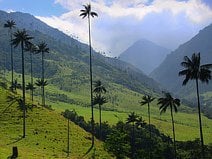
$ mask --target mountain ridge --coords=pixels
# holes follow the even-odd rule
[[[120,59],[133,65],[141,70],[146,74],[148,74],[152,72],[153,70],[154,69],[159,66],[160,63],[164,60],[166,55],[171,51],[148,40],[144,39],[140,39],[133,44],[120,55],[119,58]]]

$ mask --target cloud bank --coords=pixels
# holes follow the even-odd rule
[[[92,18],[92,39],[94,48],[98,51],[106,51],[107,54],[114,56],[118,55],[136,41],[143,38],[154,42],[170,49],[174,49],[179,46],[179,44],[183,43],[188,40],[193,36],[198,33],[198,31],[212,22],[212,10],[209,5],[200,0],[129,0],[89,0],[92,6],[92,10],[98,13],[98,18]],[[49,25],[77,38],[81,41],[87,43],[88,39],[88,26],[86,19],[82,19],[79,17],[80,9],[83,9],[82,5],[89,3],[84,0],[55,0],[55,4],[59,4],[68,10],[68,12],[60,16],[44,17],[37,17]]]

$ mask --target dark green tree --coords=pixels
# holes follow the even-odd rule
[[[37,53],[41,53],[41,56],[42,60],[41,58],[42,62],[42,75],[41,80],[44,81],[45,81],[44,72],[44,55],[45,53],[49,53],[49,48],[48,48],[46,43],[44,42],[42,42],[38,44],[38,48]],[[41,89],[42,87],[42,105],[45,106],[45,94],[44,85],[42,85]]]
[[[12,30],[15,26],[16,25],[14,21],[12,20],[7,20],[5,24],[4,23],[4,27],[9,29],[10,39],[10,46],[11,60],[11,73],[12,71],[11,78],[11,86],[13,85],[14,79],[14,74],[13,69],[14,71],[13,56],[13,47],[11,41],[12,43],[13,35],[13,31]],[[13,87],[10,88],[14,89],[13,88]]]
[[[166,112],[167,108],[170,108],[171,116],[172,123],[173,137],[174,153],[175,159],[176,159],[176,149],[175,134],[174,119],[173,115],[173,111],[177,112],[178,108],[176,107],[180,106],[180,100],[176,98],[173,98],[170,93],[166,92],[164,92],[165,97],[159,98],[158,101],[158,105],[160,105],[159,109],[161,114]]]
[[[149,124],[149,130],[150,142],[151,140],[151,133],[150,118],[150,103],[156,98],[154,98],[149,95],[146,95],[142,97],[142,101],[140,101],[140,103],[142,106],[147,104],[148,108],[148,112]],[[149,148],[150,148],[149,153],[149,158],[151,159],[152,158],[151,155],[151,142]]]
[[[25,46],[30,44],[30,40],[34,38],[32,37],[30,37],[25,30],[19,31],[21,30],[17,30],[14,34],[14,39],[12,41],[12,46],[13,44],[15,48],[16,47],[19,45],[21,46],[22,68],[22,91],[23,105],[23,109],[24,107],[23,112],[23,138],[25,138],[26,132],[26,124],[25,120],[26,116],[25,97],[25,74],[24,57],[24,48]]]
[[[201,150],[202,158],[204,158],[204,142],[202,129],[201,112],[200,102],[199,93],[199,85],[198,80],[199,80],[204,83],[209,83],[209,81],[211,78],[211,73],[210,68],[212,68],[212,64],[209,64],[201,65],[200,59],[201,61],[200,53],[195,54],[194,52],[191,58],[191,59],[187,56],[184,57],[184,61],[180,64],[186,69],[179,72],[179,76],[185,76],[185,78],[183,82],[183,85],[186,85],[189,80],[195,80],[196,84],[197,98],[197,100],[199,123],[201,146]]]
[[[93,90],[92,86],[93,88],[92,73],[92,55],[91,40],[91,31],[90,16],[94,17],[97,16],[98,16],[97,13],[91,11],[91,5],[89,4],[85,5],[84,6],[83,4],[84,8],[81,12],[80,16],[82,16],[82,18],[88,17],[89,34],[89,44],[90,60],[90,85],[91,101],[91,118],[92,134],[92,143],[91,148],[93,148],[94,144],[94,119],[93,104]]]
[[[130,124],[132,124],[132,128],[131,143],[131,157],[134,158],[135,158],[135,124],[138,120],[138,116],[139,115],[135,114],[135,112],[133,112],[129,114],[126,122],[128,124],[132,123]]]
[[[31,79],[31,83],[28,83],[27,88],[26,89],[31,91],[31,99],[33,103],[33,96],[34,92],[33,94],[35,87],[34,88],[33,75],[33,65],[32,67],[33,59],[33,54],[37,52],[37,48],[34,44],[30,43],[29,45],[26,45],[25,51],[29,52],[30,54],[30,67]]]
[[[127,156],[130,149],[130,148],[127,138],[127,134],[124,132],[119,131],[121,130],[114,129],[107,137],[106,141],[105,142],[105,147],[108,151],[113,153],[116,157],[118,159],[123,159],[127,157],[125,156]]]

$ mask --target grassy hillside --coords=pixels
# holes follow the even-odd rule
[[[106,96],[109,102],[103,106],[102,119],[103,121],[107,121],[111,124],[116,124],[120,120],[125,121],[129,113],[130,112],[134,111],[138,114],[142,115],[145,120],[148,121],[147,110],[147,106],[140,106],[139,102],[142,98],[143,94],[138,93],[125,88],[122,86],[114,84],[112,88],[106,86],[108,92]],[[51,84],[46,87],[47,100],[47,104],[52,106],[59,114],[66,109],[75,109],[79,115],[84,116],[87,121],[91,118],[90,108],[90,104],[89,91],[83,88],[78,88],[79,91],[75,90],[70,92],[62,90]],[[193,140],[199,137],[199,128],[197,111],[188,107],[184,105],[180,105],[178,114],[174,114],[176,129],[176,140],[181,141]],[[171,119],[170,115],[169,110],[164,114],[160,115],[159,111],[159,107],[157,105],[157,99],[151,105],[151,119],[153,124],[162,132],[167,135],[172,136],[172,132]],[[212,143],[212,120],[207,118],[208,117],[203,116],[203,128],[205,143]],[[40,90],[38,87],[36,91],[37,96],[35,97],[39,103],[41,102],[40,95]],[[99,114],[98,109],[94,109],[95,111],[95,121],[98,122],[99,120]],[[160,97],[156,94],[154,94],[155,97]],[[205,97],[209,98],[210,94]],[[16,74],[16,78],[20,75]],[[7,75],[8,79],[10,74]],[[21,81],[21,79],[18,80]]]
[[[10,93],[0,87],[0,113],[1,111],[0,120],[0,158],[6,158],[12,154],[12,147],[17,145],[19,152],[19,158],[27,159],[54,158],[66,158],[67,156],[66,149],[67,151],[67,120],[62,117],[58,112],[46,109],[38,106],[34,107],[32,111],[28,110],[26,122],[27,134],[26,138],[21,138],[22,134],[22,117],[21,119],[22,112],[18,111],[16,103],[8,109],[5,113],[2,113],[6,106],[8,105],[6,101],[6,96]],[[91,135],[79,127],[72,123],[70,125],[70,149],[71,151],[70,158],[82,158],[90,147],[91,143],[90,139]],[[92,150],[85,158],[90,158],[95,152],[96,158],[113,158],[104,150],[102,142],[96,141],[95,151]]]

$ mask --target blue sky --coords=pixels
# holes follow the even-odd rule
[[[94,48],[98,51],[103,51],[112,56],[117,56],[137,40],[142,39],[147,39],[167,48],[173,50],[177,48],[181,44],[187,41],[197,34],[203,28],[212,23],[212,0],[129,0],[62,0],[0,0],[0,10],[9,11],[19,11],[32,14],[49,25],[53,27],[57,28],[65,33],[86,43],[88,41],[87,36],[87,21],[80,18],[79,16],[82,5],[91,2],[92,9],[98,13],[98,18],[92,19],[92,39]]]

